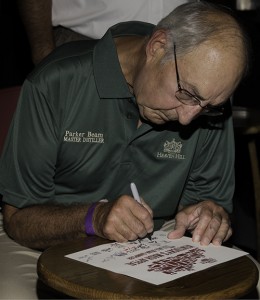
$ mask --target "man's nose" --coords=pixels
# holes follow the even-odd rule
[[[182,107],[182,111],[181,109],[178,113],[179,118],[179,122],[183,125],[187,125],[188,124],[194,119],[200,115],[203,109],[199,105],[193,106],[187,106],[187,105]]]

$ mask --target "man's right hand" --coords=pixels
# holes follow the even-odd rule
[[[142,199],[142,204],[139,203],[133,198],[131,196],[123,195],[113,202],[101,203],[96,207],[93,218],[93,223],[95,231],[98,236],[119,242],[124,242],[141,238],[145,237],[149,233],[153,231],[153,214],[151,209]]]

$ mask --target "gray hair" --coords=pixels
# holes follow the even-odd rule
[[[178,55],[183,55],[191,51],[196,47],[206,41],[217,41],[219,44],[221,40],[224,47],[236,47],[237,43],[233,43],[240,40],[242,47],[242,55],[244,55],[245,71],[246,73],[249,63],[249,58],[250,44],[248,36],[242,26],[234,16],[232,11],[224,7],[212,4],[212,3],[201,1],[197,2],[187,3],[179,6],[159,22],[155,28],[155,30],[164,29],[167,33],[167,47],[165,57],[163,61],[173,60],[174,44],[176,44],[176,51]]]

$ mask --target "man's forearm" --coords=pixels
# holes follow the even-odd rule
[[[60,206],[49,205],[39,205],[35,206],[19,209],[9,216],[4,207],[4,225],[7,232],[15,241],[25,246],[36,249],[44,249],[62,242],[68,240],[74,239],[85,235],[85,231],[84,222],[87,210],[88,210],[88,205]]]
[[[124,242],[146,236],[148,232],[152,231],[153,227],[152,210],[147,204],[141,205],[129,195],[122,195],[115,200],[106,202],[100,201],[93,206],[80,204],[66,206],[58,205],[37,205],[19,209],[5,203],[3,212],[4,220],[4,227],[9,236],[19,243],[25,246],[36,249],[44,249],[62,242],[75,239],[83,236],[95,234],[100,237],[120,242]]]
[[[19,11],[27,33],[32,52],[33,62],[36,64],[52,51],[55,47],[53,36],[52,19],[52,0],[17,0]]]

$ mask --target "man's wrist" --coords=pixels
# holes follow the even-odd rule
[[[98,204],[98,202],[91,204],[87,212],[85,220],[85,231],[87,235],[95,235],[95,231],[93,225],[93,219],[94,211],[96,207]]]
[[[93,222],[94,218],[94,213],[97,206],[101,203],[108,202],[108,200],[107,199],[103,199],[98,202],[92,203],[89,208],[86,215],[85,220],[85,233],[88,235],[96,235]]]

